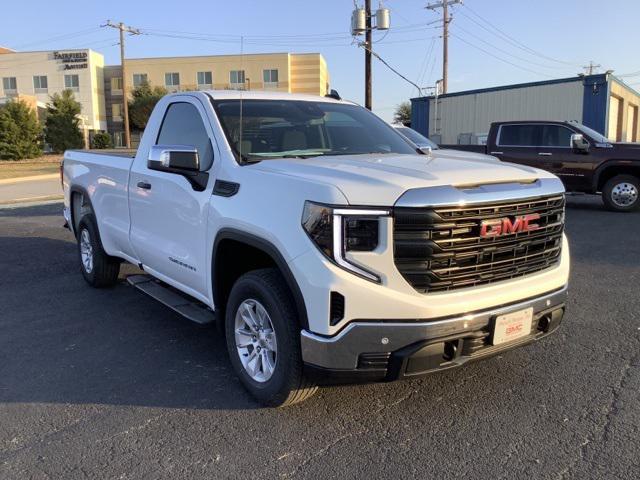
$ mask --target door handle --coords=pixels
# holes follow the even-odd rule
[[[552,156],[552,153],[548,152],[541,152],[537,154],[540,156]]]
[[[501,155],[504,153],[500,151],[493,151],[489,153],[492,155]]]
[[[151,189],[151,184],[146,182],[142,182],[142,181],[137,183],[137,187],[143,189],[147,189],[147,190]]]

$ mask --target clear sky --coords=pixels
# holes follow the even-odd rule
[[[364,95],[364,52],[353,43],[349,31],[353,0],[255,0],[152,2],[144,0],[66,1],[58,2],[31,0],[6,2],[1,13],[0,45],[22,50],[42,50],[72,48],[91,48],[104,54],[107,64],[120,63],[116,29],[98,28],[105,20],[122,21],[148,34],[127,38],[127,56],[135,57],[240,53],[240,35],[245,36],[244,52],[321,52],[327,60],[332,86],[344,97],[362,103]],[[572,76],[592,60],[602,66],[598,71],[614,70],[616,74],[638,73],[624,78],[629,84],[640,84],[640,27],[640,0],[465,0],[465,6],[453,8],[450,47],[449,92],[507,84]],[[391,30],[386,34],[377,31],[374,36],[374,50],[398,71],[421,86],[432,86],[441,75],[442,43],[437,21],[441,16],[425,8],[426,0],[385,0],[384,5],[391,10]],[[395,105],[417,94],[417,90],[373,59],[373,111],[390,120]],[[372,0],[376,9],[379,1]]]

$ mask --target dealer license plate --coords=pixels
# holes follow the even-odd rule
[[[531,307],[526,309],[497,316],[495,320],[494,329],[492,340],[492,345],[497,345],[509,342],[530,334],[533,317],[533,308]]]

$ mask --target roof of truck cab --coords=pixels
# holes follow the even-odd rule
[[[310,101],[336,103],[353,103],[353,102],[315,95],[268,91],[249,91],[227,90],[204,90],[203,92],[209,95],[215,100],[238,100],[242,98],[244,100],[287,100]]]

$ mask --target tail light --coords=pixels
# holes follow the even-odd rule
[[[64,190],[63,172],[64,168],[64,157],[60,162],[59,169],[59,173],[61,186]]]

